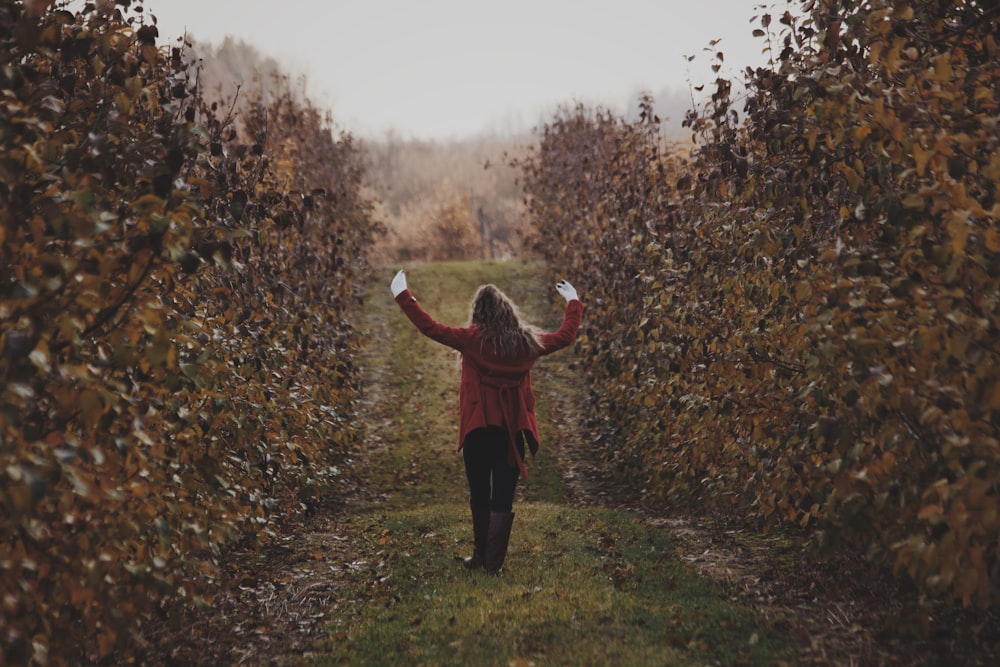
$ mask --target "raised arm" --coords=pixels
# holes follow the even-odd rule
[[[562,324],[556,332],[541,335],[542,350],[541,354],[546,355],[569,346],[576,338],[582,318],[583,306],[574,287],[566,281],[560,281],[556,286],[558,293],[566,299],[567,303]]]
[[[395,300],[406,315],[421,333],[435,341],[461,351],[470,338],[468,330],[464,328],[452,327],[437,322],[425,311],[421,307],[408,288],[404,272],[400,270],[395,276],[390,286]]]

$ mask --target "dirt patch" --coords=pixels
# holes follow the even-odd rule
[[[233,552],[225,569],[226,576],[209,610],[177,609],[165,615],[143,641],[146,651],[139,662],[149,665],[279,665],[296,664],[309,655],[316,639],[325,635],[330,611],[336,608],[342,581],[349,575],[353,558],[353,526],[345,519],[361,508],[340,506],[323,508],[306,523],[286,528],[287,532],[262,550],[251,549]]]

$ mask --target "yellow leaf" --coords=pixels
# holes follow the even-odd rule
[[[804,280],[797,283],[795,289],[795,296],[797,301],[803,301],[809,298],[812,294],[812,286],[808,281]]]
[[[943,514],[942,509],[939,505],[933,504],[929,504],[920,509],[917,515],[918,520],[929,520],[933,523],[939,521]]]
[[[902,142],[904,137],[904,133],[907,129],[897,118],[893,117],[889,128],[893,139],[897,142]]]
[[[996,227],[988,227],[984,234],[984,242],[987,249],[991,252],[996,252],[1000,251],[1000,234]]]
[[[110,654],[114,648],[117,637],[115,631],[105,626],[98,635],[98,648],[100,656],[106,656]]]
[[[952,239],[952,248],[955,253],[962,253],[965,248],[969,234],[970,229],[967,222],[970,215],[969,210],[960,210],[951,212],[949,219],[948,230]]]
[[[857,191],[861,184],[861,178],[855,170],[849,166],[844,164],[840,164],[839,168],[847,180],[850,187],[853,191]]]
[[[140,197],[132,202],[132,206],[137,208],[146,206],[159,207],[163,205],[163,200],[158,197],[155,194],[149,193]]]
[[[40,216],[34,216],[29,223],[29,227],[36,243],[43,243],[45,238],[46,224],[45,219]]]
[[[126,114],[131,112],[132,102],[128,95],[122,92],[121,92],[114,96],[113,100],[117,111],[120,113]]]

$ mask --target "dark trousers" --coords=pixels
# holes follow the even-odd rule
[[[508,464],[509,438],[508,432],[500,427],[491,427],[476,429],[468,434],[463,445],[463,454],[470,493],[470,506],[473,511],[489,509],[494,512],[510,512],[520,472],[516,464]],[[524,438],[519,434],[517,440],[517,446],[522,459],[524,455]]]

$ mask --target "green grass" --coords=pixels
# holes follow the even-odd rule
[[[430,505],[419,509],[360,516],[375,557],[358,569],[353,600],[338,609],[323,649],[329,652],[315,664],[378,664],[392,654],[392,665],[506,665],[518,661],[565,665],[768,664],[783,648],[745,612],[720,598],[714,586],[686,571],[675,555],[673,542],[663,532],[651,530],[625,512],[573,508],[547,503],[527,503],[518,507],[506,571],[502,577],[466,572],[451,556],[462,552],[467,541],[465,508],[454,505]]]
[[[547,424],[546,406],[539,402],[543,452],[530,463],[531,478],[519,486],[513,533],[503,576],[467,572],[457,560],[468,553],[471,537],[464,473],[456,445],[458,366],[453,352],[421,337],[393,303],[388,291],[389,271],[366,299],[366,317],[374,339],[363,362],[377,386],[372,386],[369,484],[384,499],[374,511],[351,518],[354,535],[363,535],[349,580],[330,616],[329,635],[319,643],[313,664],[400,665],[769,665],[789,658],[788,647],[747,610],[727,600],[713,584],[684,568],[668,533],[646,526],[629,512],[570,505],[556,466],[559,442],[573,433]],[[451,263],[408,268],[409,285],[426,309],[443,323],[465,325],[470,298],[480,282],[492,282],[513,297],[529,320],[550,329],[558,324],[564,303],[543,280],[544,266],[528,263]],[[579,391],[579,383],[567,366],[568,352],[541,361],[533,378],[540,396],[556,391]]]

